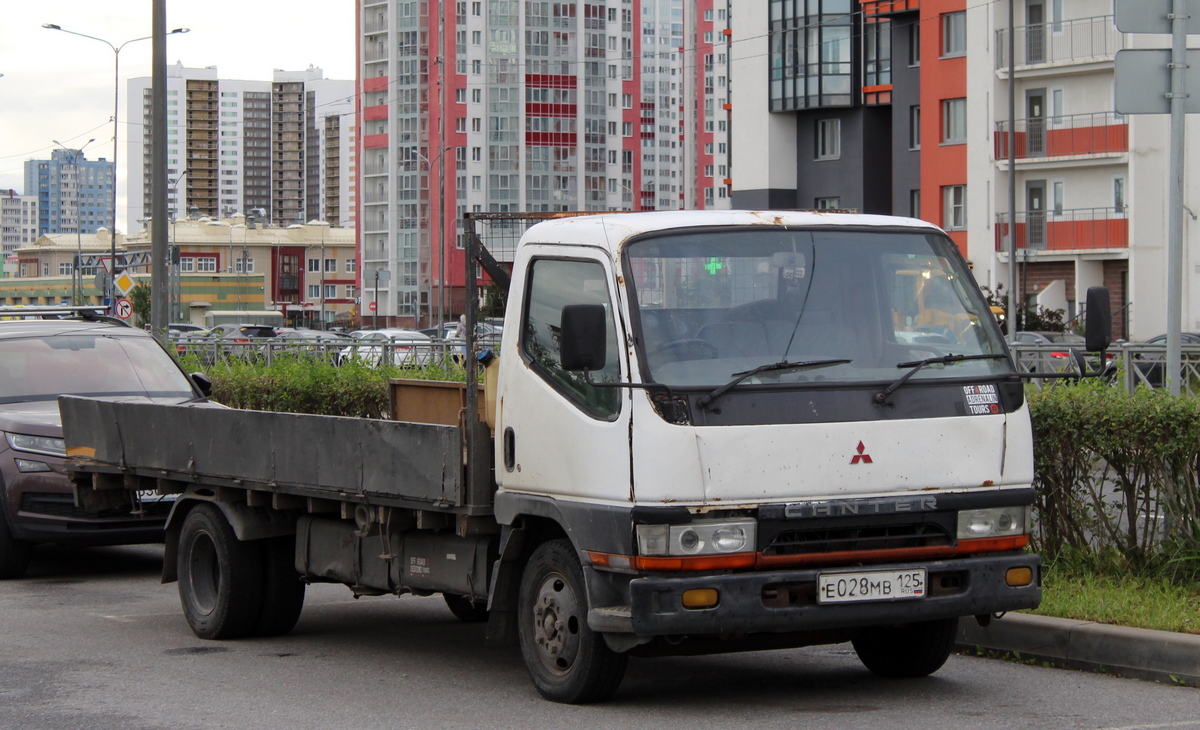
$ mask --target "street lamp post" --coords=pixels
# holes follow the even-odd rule
[[[81,305],[82,291],[81,258],[82,254],[79,193],[79,182],[80,174],[78,157],[88,145],[95,141],[94,137],[86,143],[78,148],[69,148],[57,140],[53,140],[54,144],[70,153],[70,158],[74,171],[74,202],[75,224],[77,239],[77,250],[72,271],[72,305]]]
[[[46,23],[42,27],[98,41],[110,47],[114,54],[114,67],[113,130],[113,149],[112,158],[113,166],[112,189],[112,223],[110,239],[110,261],[112,272],[115,276],[116,268],[116,250],[118,183],[118,141],[119,99],[119,55],[121,50],[130,43],[153,38],[148,36],[131,39],[118,45],[101,38],[65,29],[56,24]],[[110,312],[115,311],[115,299],[112,295],[112,277],[111,275],[107,285],[106,295],[108,295]],[[178,28],[170,31],[167,35],[190,32],[188,28]]]

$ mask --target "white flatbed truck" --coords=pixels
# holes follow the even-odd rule
[[[198,637],[224,639],[286,633],[298,621],[307,582],[342,582],[358,595],[440,594],[464,621],[488,621],[488,639],[517,640],[533,682],[545,698],[565,702],[601,701],[616,692],[630,656],[736,651],[851,641],[867,668],[884,676],[922,676],[938,670],[952,649],[958,618],[1036,607],[1041,597],[1039,557],[1027,551],[1034,494],[1031,427],[1022,383],[998,327],[956,246],[940,229],[921,221],[876,216],[795,212],[690,211],[554,216],[527,229],[514,250],[502,345],[482,377],[470,366],[461,403],[448,417],[409,408],[396,422],[232,410],[205,404],[166,406],[64,397],[60,403],[79,502],[136,505],[139,490],[177,495],[167,534],[164,581],[178,580],[185,616]],[[504,216],[468,216],[469,264],[479,259],[498,281],[507,278],[474,231]],[[420,401],[429,386],[396,383],[392,395],[401,402]],[[1089,332],[1089,350],[1107,347],[1106,334]],[[468,302],[478,302],[476,280],[469,276]]]

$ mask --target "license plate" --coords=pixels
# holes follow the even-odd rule
[[[894,571],[823,573],[818,576],[818,604],[834,603],[888,601],[925,598],[926,592],[926,572],[924,568]]]

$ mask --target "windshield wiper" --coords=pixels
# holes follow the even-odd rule
[[[748,378],[764,372],[784,370],[803,369],[829,366],[850,363],[851,359],[832,359],[826,360],[795,362],[784,361],[766,364],[749,370],[733,374],[733,379],[700,399],[697,405],[706,410],[718,398]]]
[[[923,360],[898,363],[896,368],[912,368],[874,397],[874,402],[878,405],[884,405],[890,396],[920,370],[929,364],[947,364],[970,360],[993,359],[1007,359],[1006,355],[998,354],[961,355],[950,354],[940,357],[928,358]]]

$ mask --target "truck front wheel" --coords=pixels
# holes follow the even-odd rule
[[[189,625],[198,637],[206,639],[233,639],[248,636],[254,631],[263,607],[263,557],[258,542],[240,542],[220,509],[211,504],[204,503],[196,506],[187,514],[180,531],[177,565],[180,600]]]
[[[568,540],[560,539],[544,543],[535,550],[523,573],[518,604],[518,634],[524,662],[539,693],[548,700],[566,703],[584,703],[604,700],[612,696],[622,680],[627,664],[627,655],[614,653],[600,635],[587,626],[587,601],[582,568],[577,554]]]
[[[958,626],[957,617],[897,626],[873,627],[866,629],[855,638],[852,643],[862,663],[873,673],[880,676],[894,678],[909,678],[926,676],[936,671],[944,664],[952,650]]]

